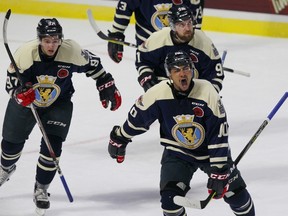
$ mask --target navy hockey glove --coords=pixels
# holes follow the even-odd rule
[[[14,93],[14,97],[17,103],[25,107],[31,104],[35,99],[35,92],[33,88],[32,83],[27,83],[23,86],[21,86],[16,89]]]
[[[158,83],[159,83],[159,82],[156,76],[153,72],[145,72],[143,73],[138,77],[138,81],[141,86],[141,88],[142,86],[145,92],[150,88]]]
[[[100,95],[100,99],[103,107],[106,108],[108,107],[109,103],[110,102],[111,102],[111,106],[110,110],[114,111],[118,109],[121,105],[122,101],[121,95],[117,88],[116,88],[114,80],[111,74],[109,73],[106,74],[97,79],[97,81],[96,85]]]
[[[129,142],[131,142],[131,139],[126,138],[121,135],[119,129],[120,131],[120,126],[114,126],[110,134],[110,139],[108,147],[108,151],[111,157],[117,161],[118,163],[122,163],[124,161],[126,152],[126,147]]]
[[[123,45],[117,44],[118,43],[108,42],[108,53],[110,57],[114,62],[118,63],[122,60],[123,54]],[[123,33],[119,32],[111,33],[109,30],[108,32],[108,37],[112,38],[118,41],[124,41],[125,37]]]
[[[212,198],[216,199],[219,199],[223,198],[224,194],[228,191],[229,187],[228,181],[229,173],[229,169],[227,165],[226,164],[223,168],[213,167],[211,168],[207,185],[208,191],[209,193],[213,193],[216,192],[216,195]]]

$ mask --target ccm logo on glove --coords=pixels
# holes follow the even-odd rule
[[[115,147],[119,148],[123,145],[121,144],[119,144],[110,139],[109,144],[110,144]]]
[[[223,180],[227,179],[229,176],[229,174],[219,175],[221,174],[213,174],[213,172],[210,176],[210,178],[214,179]]]
[[[98,90],[101,91],[106,88],[108,88],[114,85],[114,80],[112,80],[98,87]]]
[[[147,81],[152,79],[152,76],[150,75],[146,77],[144,77],[140,82],[140,84],[143,88],[144,83],[148,82]]]

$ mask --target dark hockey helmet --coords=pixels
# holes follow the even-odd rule
[[[180,50],[181,51],[171,52],[167,54],[165,59],[164,66],[166,72],[167,78],[168,76],[169,78],[171,69],[177,67],[182,66],[189,65],[190,69],[191,67],[191,72],[193,72],[194,66],[194,65],[189,55],[185,52]]]
[[[184,4],[180,4],[182,5],[173,5],[169,10],[167,14],[168,16],[169,24],[172,30],[175,31],[175,25],[177,22],[181,22],[187,20],[191,18],[192,22],[194,23],[193,13],[192,12],[188,6]]]
[[[44,18],[40,20],[37,27],[37,36],[40,40],[41,39],[46,36],[58,36],[59,39],[63,39],[63,35],[64,37],[62,30],[62,26],[61,26],[56,18],[46,19],[45,20]]]

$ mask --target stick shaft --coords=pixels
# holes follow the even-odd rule
[[[268,124],[270,121],[274,116],[279,109],[287,98],[288,96],[288,92],[285,92],[285,93],[278,102],[272,110],[268,116],[266,120],[264,120],[262,124],[260,126],[256,132],[249,141],[248,143],[241,152],[238,156],[235,161],[234,162],[236,166],[244,155],[245,155],[249,148],[250,148],[257,138]]]

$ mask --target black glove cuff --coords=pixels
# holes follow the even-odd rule
[[[97,79],[96,84],[97,88],[100,88],[98,87],[110,81],[114,80],[111,74],[109,73],[107,73],[103,75]]]
[[[229,173],[229,165],[227,164],[225,165],[221,168],[215,167],[211,167],[209,170],[209,174],[213,174],[211,173],[215,174],[224,175]]]

